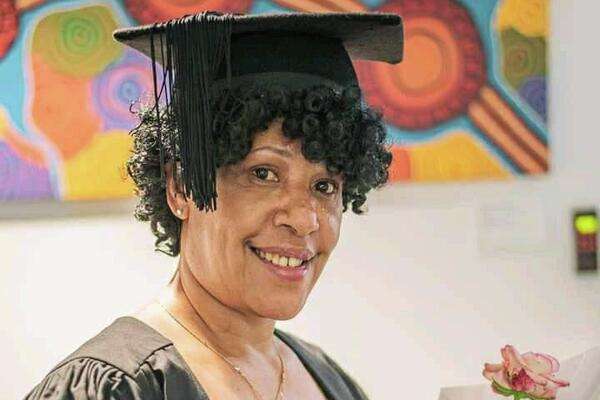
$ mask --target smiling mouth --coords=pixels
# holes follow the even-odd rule
[[[314,256],[310,259],[306,260],[302,260],[294,257],[288,257],[275,253],[265,252],[259,249],[249,246],[253,253],[263,261],[268,262],[276,266],[281,267],[292,269],[300,269],[306,266],[314,257]]]

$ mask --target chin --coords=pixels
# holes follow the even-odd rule
[[[301,301],[292,303],[283,301],[279,302],[277,301],[267,305],[263,304],[255,309],[255,312],[264,318],[282,321],[290,320],[300,313],[305,303],[305,298]]]

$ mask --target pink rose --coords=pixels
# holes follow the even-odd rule
[[[569,382],[555,378],[554,374],[559,371],[559,363],[554,357],[545,354],[528,352],[522,355],[511,345],[506,345],[501,351],[503,364],[492,364],[486,363],[483,372],[484,377],[491,381],[494,392],[507,396],[514,396],[514,400],[523,399],[542,400],[555,399],[557,390],[561,387],[569,386]]]

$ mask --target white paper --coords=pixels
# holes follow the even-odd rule
[[[570,386],[558,389],[556,400],[600,400],[600,347],[596,347],[576,356],[561,362],[559,372],[555,375],[559,378],[570,382]],[[500,400],[504,399],[509,400],[510,398],[499,395],[493,392],[491,388],[491,381],[483,384],[464,386],[446,387],[441,389],[439,399],[437,400]]]
[[[584,353],[566,361],[565,360],[564,372],[562,362],[561,367],[557,376],[570,382],[570,386],[558,390],[556,400],[600,400],[600,347],[596,347]]]

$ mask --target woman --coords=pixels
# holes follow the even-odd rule
[[[363,105],[348,51],[360,58],[387,60],[401,58],[401,25],[397,15],[351,14],[237,16],[206,13],[152,26],[117,32],[114,37],[144,52],[163,65],[162,79],[153,62],[155,82],[155,107],[141,111],[141,124],[132,131],[135,146],[127,167],[140,195],[135,217],[151,223],[158,251],[180,257],[176,274],[157,299],[132,315],[121,317],[54,368],[25,398],[37,399],[367,399],[365,392],[332,360],[317,347],[276,329],[274,321],[291,319],[299,313],[337,243],[343,213],[349,206],[358,214],[369,190],[384,185],[391,156],[385,146],[385,132],[380,116]],[[389,45],[390,38],[397,38],[400,44]]]

